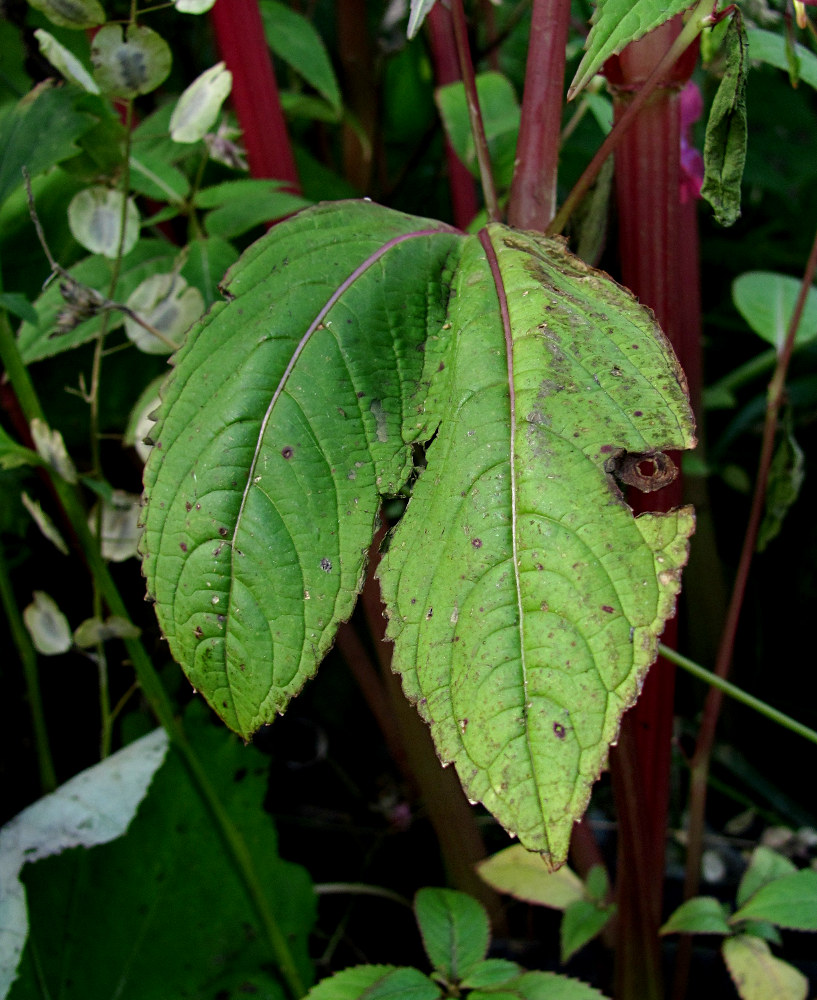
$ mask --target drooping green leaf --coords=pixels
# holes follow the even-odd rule
[[[67,999],[117,996],[124,1000],[166,1000],[170,997],[210,1000],[214,997],[256,995],[281,1000],[286,997],[271,963],[270,947],[244,887],[203,803],[179,756],[171,751],[156,775],[125,836],[100,847],[70,851],[28,867],[22,873],[29,901],[31,947],[24,953],[20,978],[10,992],[10,1000],[31,1000],[44,994]],[[280,858],[273,823],[263,808],[268,769],[268,759],[212,723],[199,705],[185,716],[186,733],[228,815],[244,839],[262,891],[288,941],[303,981],[311,979],[306,940],[314,917],[314,894],[306,871]]]
[[[172,53],[167,43],[158,33],[143,25],[130,24],[123,30],[123,25],[109,23],[97,32],[92,42],[91,55],[96,82],[105,93],[121,97],[130,98],[155,90],[168,76],[172,62]]]
[[[725,915],[723,906],[716,898],[703,896],[690,899],[681,904],[672,914],[660,930],[660,934],[685,933],[728,934],[732,931]]]
[[[509,187],[513,176],[514,162],[520,119],[519,104],[511,81],[499,72],[479,73],[476,79],[478,97],[496,183],[500,190]],[[460,81],[436,89],[435,97],[448,139],[460,158],[474,175],[478,176],[478,166],[467,106],[464,86]]]
[[[695,0],[597,0],[586,45],[586,51],[568,91],[568,99],[574,98],[601,68],[609,57],[620,52],[629,44],[691,7]]]
[[[797,499],[805,476],[805,456],[793,433],[791,412],[785,416],[779,441],[769,469],[764,516],[758,532],[756,548],[759,552],[764,551],[767,546],[780,532],[788,511]]]
[[[692,426],[675,359],[647,314],[624,290],[568,254],[561,244],[491,226],[462,247],[448,310],[454,336],[443,353],[425,349],[432,385],[424,409],[441,423],[421,477],[378,571],[395,649],[393,667],[402,676],[404,691],[430,725],[440,759],[454,762],[469,798],[480,800],[528,849],[541,851],[553,868],[565,861],[572,824],[582,813],[625,709],[634,702],[655,652],[657,637],[673,607],[693,522],[690,509],[634,518],[614,483],[619,457],[693,444]]]
[[[263,20],[265,37],[272,51],[292,68],[312,87],[329,102],[336,116],[342,112],[342,100],[339,86],[325,44],[311,21],[288,6],[275,0],[260,0],[259,6]]]
[[[597,935],[600,933],[615,913],[615,907],[604,908],[589,900],[582,899],[570,904],[565,911],[560,927],[560,957],[563,964]]]
[[[779,877],[763,885],[733,914],[730,920],[733,924],[742,920],[757,920],[770,922],[780,927],[809,931],[817,931],[817,871],[806,869]]]
[[[309,991],[304,1000],[440,1000],[443,995],[439,986],[415,968],[380,965],[365,965],[344,970],[324,980]]]
[[[410,40],[415,37],[426,17],[433,7],[437,0],[411,0],[409,20],[407,30],[407,36]]]
[[[741,189],[747,142],[747,122],[745,96],[748,67],[748,43],[741,13],[737,8],[732,17],[724,43],[726,54],[726,67],[714,99],[707,124],[704,148],[704,165],[705,173],[701,194],[713,208],[716,220],[723,226],[732,225],[740,215]]]
[[[488,918],[484,908],[474,899],[464,893],[449,889],[425,888],[417,892],[414,903],[414,909],[426,952],[435,971],[441,973],[448,982],[457,982],[486,957],[490,938]]]
[[[754,332],[780,351],[785,342],[795,305],[800,292],[801,281],[788,275],[769,271],[754,271],[741,274],[732,284],[732,296],[734,304]],[[795,338],[795,345],[799,347],[817,338],[817,288],[811,288],[808,293]]]
[[[541,857],[518,844],[507,848],[479,864],[478,869],[480,876],[497,891],[507,893],[520,900],[561,910],[565,909],[572,903],[584,897],[584,887],[580,878],[566,864],[554,872],[550,871]]]
[[[781,34],[751,26],[747,31],[750,60],[762,62],[784,71],[789,72],[789,63],[785,38]],[[799,62],[799,79],[817,90],[817,56],[811,50],[800,44],[796,44],[793,49]]]
[[[736,903],[740,907],[759,889],[767,883],[785,875],[791,874],[797,870],[793,862],[781,854],[765,846],[761,845],[754,850],[751,857],[749,866],[743,876],[737,890]]]
[[[125,833],[156,771],[163,761],[168,745],[166,733],[159,729],[76,776],[49,795],[36,802],[0,829],[0,928],[0,996],[5,997],[16,975],[29,927],[25,890],[18,877],[23,866],[81,845],[88,847],[109,842]],[[16,987],[17,995],[26,995]],[[32,901],[32,909],[36,909],[36,901]]]
[[[46,171],[57,163],[77,155],[80,151],[77,140],[94,126],[95,120],[92,116],[76,110],[76,94],[54,85],[53,81],[46,81],[38,86],[0,119],[0,206],[10,193],[23,184],[23,166],[33,178]]]
[[[19,331],[18,344],[24,361],[28,363],[58,354],[87,342],[95,337],[102,321],[98,315],[82,322],[70,331],[60,334],[55,333],[59,314],[66,306],[56,280],[40,295],[35,304],[39,319],[38,324],[24,323]],[[148,239],[139,241],[131,252],[123,258],[120,280],[116,288],[120,301],[125,298],[152,272],[172,268],[177,251],[160,240]],[[84,259],[69,269],[69,274],[79,283],[98,290],[109,290],[112,262],[98,254]],[[122,323],[121,313],[112,313],[109,329]]]
[[[247,736],[282,710],[313,673],[354,604],[381,499],[405,488],[413,473],[412,445],[435,439],[380,571],[405,689],[432,727],[440,756],[455,763],[471,797],[480,798],[531,848],[548,852],[553,866],[563,861],[573,820],[581,814],[624,710],[634,701],[675,598],[693,522],[690,510],[633,518],[614,480],[655,488],[668,479],[661,449],[691,446],[692,420],[677,363],[649,314],[626,292],[568,254],[562,244],[493,226],[478,239],[365,202],[318,206],[280,225],[250,249],[226,278],[227,295],[187,337],[166,387],[146,474],[145,572],[169,646],[196,686],[230,726]]]
[[[806,977],[791,965],[773,955],[767,942],[753,935],[738,935],[725,939],[722,945],[722,953],[731,977],[742,1000],[806,1000],[809,985]]]

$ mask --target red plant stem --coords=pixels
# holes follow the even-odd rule
[[[666,63],[682,30],[678,18],[626,48],[618,58],[608,62],[607,72],[613,89],[616,119],[630,116],[647,79],[658,85],[647,101],[642,100],[640,108],[616,149],[616,174],[621,270],[624,283],[652,308],[683,363],[698,368],[692,357],[699,349],[699,317],[688,310],[697,298],[685,299],[679,264],[679,240],[683,238],[680,205],[680,128],[679,91],[694,67],[695,51],[656,78],[655,67]],[[618,1000],[649,1000],[663,996],[660,941],[658,935],[661,919],[674,697],[674,667],[660,659],[649,673],[638,702],[623,721],[618,747],[610,759],[619,823],[617,882],[619,945],[616,952],[615,993]],[[646,504],[643,494],[630,498],[634,510],[669,510],[681,501],[680,478]],[[677,629],[672,621],[665,632],[664,642],[673,646]],[[697,284],[697,266],[685,255],[691,273],[683,279]]]
[[[733,659],[735,640],[758,534],[764,511],[769,472],[773,457],[780,410],[785,396],[785,382],[797,332],[807,297],[817,274],[817,233],[815,235],[798,297],[767,393],[767,405],[757,474],[750,512],[732,593],[719,646],[714,673],[723,680],[728,677]],[[689,899],[697,893],[700,881],[707,787],[715,734],[723,699],[723,692],[710,686],[704,705],[702,720],[690,766],[690,802],[684,898]],[[680,962],[673,995],[679,999],[685,994],[688,961]]]
[[[294,158],[280,102],[269,49],[265,40],[263,24],[256,0],[218,0],[210,13],[217,43],[223,59],[233,76],[232,100],[242,132],[251,174],[257,178],[268,178],[287,182],[287,189],[297,194],[300,189]]]
[[[508,212],[508,223],[517,228],[544,231],[555,213],[557,172],[560,140],[561,114],[566,48],[570,11],[570,0],[534,0],[517,153]]]
[[[489,221],[501,221],[496,191],[492,173],[490,158],[477,92],[475,74],[469,46],[466,20],[462,0],[451,0],[451,9],[456,47],[463,81],[483,193],[487,214]]]
[[[438,2],[429,13],[426,22],[428,28],[432,59],[437,85],[442,86],[461,79],[451,13]],[[477,213],[478,205],[475,184],[469,171],[459,158],[446,137],[445,146],[452,203],[453,224],[464,231]]]

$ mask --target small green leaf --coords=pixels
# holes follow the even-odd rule
[[[92,28],[104,23],[106,19],[104,10],[98,0],[29,0],[30,5],[44,14],[52,23],[65,28],[80,30]]]
[[[137,638],[140,634],[140,629],[124,618],[114,616],[110,616],[103,621],[99,618],[91,618],[83,621],[74,632],[74,643],[81,648],[92,648],[97,645],[114,638]]]
[[[781,34],[750,26],[747,30],[750,60],[762,62],[786,72],[789,70],[786,41]],[[799,62],[799,78],[817,90],[817,55],[801,44],[795,44],[794,52]]]
[[[188,285],[185,279],[178,273],[155,273],[143,281],[128,297],[127,306],[155,330],[155,335],[126,314],[124,323],[127,336],[139,349],[149,354],[168,354],[179,346],[187,329],[203,314],[205,306],[203,296],[197,288]]]
[[[551,972],[530,971],[522,974],[515,980],[495,990],[487,991],[478,990],[469,994],[469,1000],[605,1000],[604,996],[596,989],[578,980]]]
[[[481,877],[499,892],[507,893],[520,900],[561,910],[565,909],[572,903],[584,897],[583,881],[566,865],[551,873],[541,855],[527,850],[520,844],[515,844],[479,863],[478,870]]]
[[[518,964],[507,959],[491,958],[475,964],[461,982],[461,987],[465,989],[492,988],[506,984],[521,974],[522,970]]]
[[[310,21],[295,10],[276,0],[261,0],[259,5],[263,21],[266,40],[273,52],[293,69],[312,87],[328,101],[336,117],[342,112],[342,98],[332,64],[322,38]]]
[[[204,13],[211,10],[217,0],[172,0],[175,7],[179,12],[196,15]]]
[[[582,899],[570,904],[565,911],[560,926],[560,945],[561,963],[565,963],[600,932],[614,915],[615,907],[602,908],[593,902]]]
[[[723,906],[715,897],[694,897],[679,906],[660,929],[660,934],[682,933],[730,934],[732,929],[727,921]]]
[[[782,876],[761,886],[730,918],[730,923],[734,924],[745,919],[768,921],[780,927],[808,931],[817,931],[817,871],[806,869]]]
[[[130,161],[131,173],[131,187],[138,193],[154,199],[177,205],[182,204],[190,191],[190,184],[186,176],[177,168],[165,160],[160,154],[144,150],[131,155]]]
[[[16,442],[4,429],[0,426],[0,468],[7,470],[26,465],[42,465],[42,460],[36,453]]]
[[[45,58],[61,73],[66,80],[75,84],[90,93],[99,94],[99,88],[90,73],[75,55],[48,32],[43,29],[38,29],[33,33],[37,39],[40,49]]]
[[[767,942],[751,935],[738,935],[724,939],[722,953],[731,977],[742,1000],[806,1000],[808,992],[808,981],[805,976],[789,964],[773,956]]]
[[[44,537],[52,543],[63,555],[67,555],[69,551],[65,542],[53,521],[44,510],[39,502],[31,499],[26,492],[22,490],[21,499],[23,504]]]
[[[0,294],[0,308],[4,309],[21,319],[31,323],[38,323],[38,318],[36,310],[24,295],[17,293],[4,292]]]
[[[216,122],[224,101],[232,89],[232,75],[223,62],[219,62],[205,71],[191,84],[185,89],[174,108],[170,121],[170,133],[173,140],[179,143],[193,143],[201,140]]]
[[[94,76],[101,89],[106,93],[121,97],[130,98],[155,90],[167,77],[170,71],[172,60],[171,50],[162,37],[151,29],[141,25],[129,24],[123,34],[123,26],[110,23],[98,31],[92,42],[91,59],[94,66]]]
[[[43,655],[58,655],[68,651],[72,644],[72,635],[68,621],[51,596],[42,591],[34,591],[33,602],[23,609],[22,616],[37,651]]]
[[[801,281],[785,274],[767,271],[754,271],[741,274],[732,284],[732,296],[734,304],[753,331],[779,351],[785,342],[795,305],[800,291]],[[799,347],[817,338],[817,287],[809,289],[794,344]]]
[[[281,182],[251,179],[226,182],[200,190],[195,197],[195,207],[214,209],[207,214],[205,222],[209,235],[229,239],[247,231],[254,227],[294,213],[310,204],[308,200],[284,190]]]
[[[757,551],[761,552],[779,534],[788,511],[798,497],[805,475],[805,457],[802,449],[793,435],[791,415],[789,411],[784,420],[780,439],[769,469],[764,516],[757,537]]]
[[[97,185],[79,192],[72,199],[68,207],[68,220],[72,235],[84,247],[93,253],[98,253],[110,259],[116,259],[121,249],[124,256],[134,247],[139,237],[140,216],[133,198],[127,198],[124,215],[125,231],[122,240],[123,196],[120,191]]]
[[[771,848],[761,845],[753,851],[749,865],[741,880],[737,891],[736,902],[740,908],[754,893],[764,885],[785,875],[792,874],[797,870],[792,861]]]
[[[585,887],[588,897],[597,904],[603,905],[610,891],[610,883],[606,868],[603,865],[599,864],[593,866],[587,875],[585,882]]]
[[[443,995],[439,987],[426,976],[414,968],[379,965],[367,965],[344,970],[324,980],[309,991],[304,1000],[439,1000]]]
[[[601,68],[609,57],[622,51],[626,46],[692,6],[695,0],[597,0],[586,45],[586,51],[568,91],[568,99],[573,99]]]
[[[437,0],[411,0],[409,20],[407,30],[407,35],[408,39],[414,38],[418,32],[424,20],[433,7]]]
[[[735,8],[724,43],[726,51],[726,67],[714,99],[707,124],[704,148],[704,160],[705,176],[700,195],[713,206],[716,220],[723,226],[732,225],[740,215],[741,185],[746,156],[747,126],[745,95],[748,70],[748,43],[740,9]]]
[[[485,959],[488,948],[490,934],[487,913],[477,901],[464,893],[448,889],[424,888],[417,892],[414,903],[415,913],[427,955],[435,970],[443,975],[448,982],[455,983],[469,973],[474,966]]]

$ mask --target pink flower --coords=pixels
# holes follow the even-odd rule
[[[699,198],[704,176],[704,163],[702,153],[692,145],[691,133],[693,125],[700,119],[703,111],[703,100],[699,88],[693,81],[689,81],[680,94],[681,142],[680,162],[681,166],[680,199],[682,203]]]

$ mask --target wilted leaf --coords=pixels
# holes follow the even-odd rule
[[[125,229],[124,240],[121,239],[123,215],[123,196],[121,192],[100,185],[79,191],[72,199],[68,207],[68,220],[72,235],[84,247],[93,253],[98,253],[113,260],[119,255],[120,245],[123,254],[127,254],[135,245],[139,237],[140,219],[138,210],[132,198],[128,198],[125,208]]]
[[[178,348],[185,332],[204,311],[204,299],[198,289],[188,285],[184,278],[178,273],[156,273],[144,280],[128,298],[126,305],[161,336],[156,336],[129,316],[125,316],[125,330],[128,337],[140,350],[150,354],[166,354]]]
[[[74,643],[81,648],[91,648],[110,639],[123,638],[137,638],[140,634],[140,629],[125,618],[110,616],[104,620],[97,618],[91,618],[83,621],[74,632]]]
[[[18,877],[23,865],[61,852],[72,847],[102,844],[122,835],[127,828],[156,770],[161,764],[168,746],[165,730],[157,729],[100,763],[82,772],[52,793],[27,808],[0,830],[0,928],[0,996],[5,996],[15,976],[28,931],[28,920],[25,890]]]
[[[43,29],[36,29],[34,34],[37,39],[40,49],[45,58],[61,73],[66,80],[75,84],[90,93],[99,94],[99,88],[90,73],[76,56],[49,33]]]
[[[724,42],[726,53],[726,67],[711,108],[707,124],[704,148],[704,179],[700,195],[712,205],[717,222],[725,226],[732,225],[740,215],[741,187],[747,147],[747,124],[745,96],[748,67],[748,43],[740,9],[735,9]]]
[[[34,591],[33,602],[23,610],[23,619],[37,651],[44,655],[60,655],[72,647],[72,634],[67,619],[53,599],[43,591]]]
[[[38,454],[51,468],[67,482],[72,484],[77,482],[77,474],[75,466],[68,453],[60,431],[56,429],[52,429],[42,420],[36,417],[31,420],[30,429],[32,439]]]
[[[170,131],[173,141],[181,143],[193,143],[201,140],[216,122],[224,101],[231,91],[232,83],[232,75],[223,62],[219,62],[205,71],[191,84],[185,89],[174,108],[170,121]]]
[[[62,554],[67,555],[69,550],[65,542],[53,521],[46,513],[39,502],[32,500],[24,490],[21,494],[21,499],[24,506],[45,538],[51,542]]]
[[[95,79],[104,92],[116,96],[128,98],[148,93],[158,87],[168,76],[172,62],[171,50],[162,37],[153,30],[142,25],[130,24],[123,30],[123,25],[109,24],[99,30],[93,38],[91,53]]]
[[[629,44],[691,7],[695,0],[596,0],[591,29],[586,42],[586,51],[568,92],[568,99],[574,98],[601,68],[609,57],[620,52]]]
[[[247,736],[282,710],[316,669],[355,602],[381,499],[405,489],[414,471],[411,445],[434,442],[380,570],[396,660],[407,693],[429,722],[442,759],[455,762],[470,797],[483,799],[503,824],[558,865],[624,712],[635,699],[674,601],[694,519],[689,509],[634,518],[614,480],[667,482],[661,450],[692,445],[692,420],[676,360],[648,312],[627,292],[568,254],[561,243],[491,225],[478,239],[365,202],[308,209],[255,244],[227,276],[226,295],[188,335],[168,381],[146,471],[145,572],[170,649],[227,724]]]
[[[521,845],[514,845],[479,863],[478,870],[481,877],[498,891],[510,894],[515,898],[531,903],[563,910],[584,896],[584,887],[581,879],[566,865],[552,873],[538,854],[528,851]]]
[[[808,992],[808,981],[805,976],[789,964],[773,956],[767,942],[755,936],[745,934],[727,938],[722,945],[722,953],[732,979],[742,1000],[806,1000]]]

